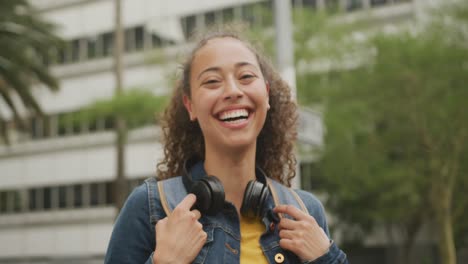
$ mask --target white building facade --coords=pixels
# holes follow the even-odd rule
[[[47,117],[43,119],[30,119],[33,133],[26,133],[10,128],[11,145],[0,144],[0,263],[102,263],[116,214],[111,195],[111,185],[116,173],[115,135],[112,122],[105,117],[94,122],[77,124],[73,120],[74,114],[95,101],[113,97],[115,87],[112,53],[114,42],[114,0],[30,0],[46,18],[60,26],[58,32],[67,42],[67,46],[52,65],[52,70],[60,80],[61,90],[55,94],[42,87],[35,88],[35,94]],[[256,10],[273,8],[271,1],[259,0],[123,0],[123,23],[125,30],[124,89],[146,89],[157,95],[169,94],[171,90],[167,82],[168,66],[151,60],[153,52],[160,50],[175,61],[178,53],[185,47],[191,32],[213,23],[221,23],[237,19],[259,24],[264,23],[262,16],[257,14]],[[130,132],[125,157],[129,191],[147,178],[155,176],[156,163],[162,156],[158,127],[150,123]],[[305,8],[326,8],[332,2],[351,11],[369,8],[376,19],[410,18],[415,14],[415,3],[410,1],[384,0],[349,0],[345,1],[309,0],[292,0],[293,5]],[[308,144],[321,144],[322,132],[320,118],[309,117],[314,122],[303,125],[308,133],[312,130],[315,136],[304,136]],[[0,112],[6,116],[10,115],[4,103],[0,101]]]

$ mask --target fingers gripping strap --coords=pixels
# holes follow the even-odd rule
[[[296,207],[306,213],[309,214],[309,213],[302,200],[297,194],[295,191],[269,178],[267,178],[267,183],[270,190],[271,195],[272,195],[275,206],[278,205],[283,204],[292,205]]]

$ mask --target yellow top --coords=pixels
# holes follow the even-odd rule
[[[267,259],[263,253],[259,242],[261,234],[265,231],[265,227],[263,223],[257,219],[241,218],[240,223],[241,237],[240,263],[245,264],[255,263],[256,264],[268,264]]]

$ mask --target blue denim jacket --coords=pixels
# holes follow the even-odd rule
[[[161,202],[160,190],[155,179],[149,179],[143,184],[135,189],[128,198],[116,221],[108,247],[105,262],[111,264],[133,263],[138,264],[152,264],[152,255],[156,246],[155,237],[155,225],[158,220],[166,217],[167,210],[171,211],[186,194],[180,176],[163,181],[164,190],[166,199]],[[203,247],[193,263],[240,263],[240,220],[232,203],[225,203],[223,211],[214,216],[202,216],[200,220],[207,235],[207,239]],[[273,217],[266,213],[262,220],[265,225],[265,232],[260,238],[260,245],[269,263],[301,263],[298,257],[291,252],[282,249],[279,245],[278,229]],[[295,190],[310,214],[329,236],[323,207],[319,200],[309,193],[301,190]],[[267,201],[267,207],[273,208],[278,202],[282,203],[286,200],[298,207],[301,206],[286,195],[289,191],[286,187],[272,180],[268,180],[270,191],[277,195],[270,195]],[[345,254],[333,242],[327,253],[314,261],[307,263],[320,264],[348,264]],[[192,176],[195,180],[205,175],[203,164],[198,163],[191,170]],[[278,255],[284,256],[283,262],[278,262]]]

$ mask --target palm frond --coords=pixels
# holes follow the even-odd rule
[[[43,84],[52,91],[58,90],[59,85],[57,80],[50,72],[45,61],[50,61],[53,54],[64,46],[64,42],[55,34],[56,25],[47,21],[41,17],[40,13],[31,6],[27,0],[2,0],[0,3],[0,96],[13,114],[13,117],[20,127],[24,125],[20,120],[20,114],[14,100],[12,100],[12,96],[16,94],[26,110],[35,115],[43,115],[42,110],[39,104],[33,95],[32,90],[33,85],[39,83]]]

